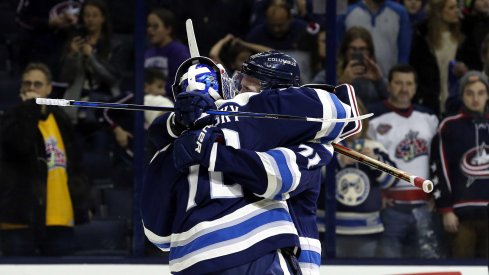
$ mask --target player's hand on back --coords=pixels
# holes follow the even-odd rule
[[[218,127],[207,126],[199,130],[189,130],[182,133],[173,143],[174,148],[173,150],[174,164],[176,169],[180,171],[184,171],[193,165],[200,164],[208,165],[211,150],[214,142],[224,143],[224,138],[222,132]]]
[[[214,100],[209,94],[205,94],[197,91],[193,91],[189,92],[183,92],[177,95],[175,105],[175,121],[183,125],[188,128],[197,129],[207,125],[213,124],[215,122],[215,118],[211,115],[204,113],[208,110],[212,109],[216,109],[216,104],[215,106]]]

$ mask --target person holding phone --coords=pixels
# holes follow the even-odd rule
[[[387,93],[386,86],[381,69],[377,63],[374,53],[374,47],[372,37],[369,31],[362,27],[352,27],[347,31],[339,49],[339,56],[337,65],[338,79],[339,84],[347,83],[353,85],[358,95],[367,106],[387,98]]]
[[[119,85],[119,81],[121,74],[120,68],[124,66],[121,64],[121,42],[113,38],[109,12],[107,5],[104,0],[86,0],[81,7],[78,26],[74,31],[72,36],[67,43],[67,47],[66,52],[62,58],[61,69],[59,77],[59,81],[68,83],[68,87],[64,95],[64,98],[76,100],[106,101],[120,94]],[[93,110],[88,110],[80,108],[74,108],[66,111],[74,123],[78,126],[82,124],[97,124],[98,120],[95,116]]]

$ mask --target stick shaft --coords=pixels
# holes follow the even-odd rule
[[[354,159],[360,162],[377,169],[390,174],[396,177],[409,182],[410,180],[409,176],[404,172],[398,169],[379,161],[360,153],[349,148],[336,143],[332,143],[334,148],[337,152]]]
[[[227,111],[215,110],[209,110],[205,112],[208,114],[215,115],[233,116],[244,117],[258,118],[275,119],[283,119],[295,121],[319,122],[327,122],[325,121],[334,122],[332,121],[339,122],[348,122],[357,120],[361,120],[369,117],[374,114],[368,114],[356,117],[340,119],[335,119],[319,118],[300,116],[280,114],[259,113],[253,112]]]
[[[134,104],[129,104],[111,103],[99,102],[77,101],[70,101],[70,106],[82,107],[97,108],[109,108],[114,109],[135,110],[139,110],[143,111],[147,110],[160,111],[173,111],[174,109],[173,107],[153,106],[142,105]]]
[[[147,110],[154,111],[175,111],[174,107],[153,106],[133,104],[115,103],[100,102],[80,101],[60,99],[47,99],[39,98],[35,101],[39,104],[52,105],[77,107],[96,108],[125,109],[123,110],[139,110],[143,111]],[[328,121],[346,122],[355,119],[362,119],[371,115],[370,114],[363,117],[343,119],[328,119],[307,117],[281,114],[255,113],[256,112],[236,112],[216,110],[207,110],[206,113],[212,115],[232,116],[256,118],[275,119],[282,119],[295,121],[318,122],[322,123]]]

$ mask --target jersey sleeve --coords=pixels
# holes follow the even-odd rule
[[[237,111],[285,115],[314,118],[318,118],[324,120],[318,122],[281,119],[235,118],[236,122],[225,116],[218,116],[218,124],[225,128],[230,124],[238,122],[239,126],[229,128],[237,129],[241,133],[253,132],[254,140],[258,141],[257,147],[267,149],[284,145],[295,144],[311,141],[319,142],[325,144],[337,140],[347,123],[335,120],[349,118],[351,117],[351,109],[349,105],[343,102],[334,94],[321,89],[314,89],[307,87],[292,87],[294,88],[266,90],[258,94],[246,95],[251,93],[240,94],[232,101],[228,101],[217,107],[221,110],[228,111]]]
[[[223,172],[227,179],[238,184],[252,192],[257,196],[267,198],[278,200],[287,200],[292,192],[296,194],[308,188],[308,184],[314,182],[309,180],[310,176],[323,166],[329,163],[333,154],[333,147],[330,145],[325,145],[317,143],[307,143],[294,146],[284,147],[279,147],[262,152],[258,152],[245,149],[238,149],[217,143],[214,143],[208,159],[208,163],[202,163],[207,166],[209,171],[219,172]]]
[[[169,145],[154,156],[145,174],[144,183],[141,196],[141,211],[144,233],[150,242],[163,251],[169,251],[171,239],[171,226],[176,216],[175,207],[177,198],[174,195],[169,184],[163,184],[170,181],[164,181],[168,177],[168,173],[164,159],[168,157],[164,151],[168,149]]]
[[[443,131],[443,127],[437,135],[433,138],[431,148],[431,157],[432,177],[435,188],[433,194],[437,208],[441,212],[451,212],[453,204],[452,200],[452,195],[450,188],[449,170],[450,165],[448,161],[449,153],[447,145],[442,141],[446,139],[447,131]]]
[[[171,126],[172,120],[174,120],[174,112],[168,112],[158,117],[153,121],[148,130],[149,138],[158,151],[161,149],[172,143],[178,136],[176,132]]]

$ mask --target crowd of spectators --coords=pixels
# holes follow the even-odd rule
[[[322,1],[304,0],[266,0],[216,1],[194,0],[178,1],[146,0],[146,50],[144,54],[145,104],[173,107],[172,86],[178,65],[190,57],[185,34],[185,19],[192,18],[201,55],[208,56],[225,67],[231,76],[251,54],[276,49],[293,56],[300,63],[302,83],[325,83],[324,61],[335,57],[337,84],[353,84],[363,113],[374,112],[374,117],[363,125],[366,131],[345,141],[346,145],[415,175],[434,179],[435,191],[429,195],[389,176],[339,155],[336,169],[337,211],[337,256],[349,258],[370,257],[393,258],[487,258],[489,188],[482,188],[489,175],[489,119],[487,105],[489,90],[489,2],[485,0],[343,0],[346,8],[337,15],[337,55],[326,56],[326,32],[332,30],[327,26]],[[17,256],[88,255],[102,251],[110,255],[129,254],[133,212],[120,204],[132,204],[133,161],[132,142],[134,131],[134,115],[128,112],[85,108],[42,108],[32,102],[35,97],[54,97],[77,100],[131,102],[134,98],[134,47],[133,42],[134,1],[96,0],[39,0],[33,1],[12,0],[4,2],[2,12],[11,20],[9,29],[2,29],[1,55],[7,62],[0,72],[1,103],[0,158],[0,256]],[[85,232],[104,234],[99,226],[111,226],[122,234],[106,234],[118,244],[107,247],[87,246]],[[145,126],[162,113],[145,112]],[[153,150],[148,143],[146,150],[148,162]]]

